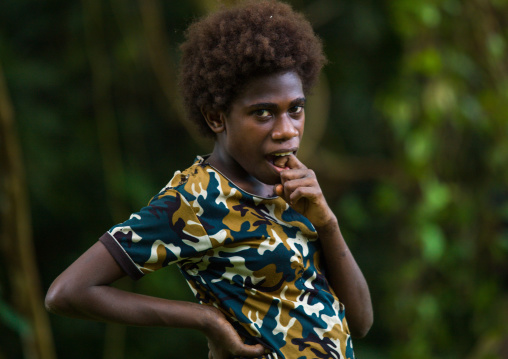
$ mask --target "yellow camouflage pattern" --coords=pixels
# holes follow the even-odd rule
[[[353,359],[354,355],[344,308],[329,285],[322,268],[319,239],[313,226],[305,217],[295,211],[280,197],[263,198],[244,192],[215,169],[206,163],[205,158],[198,157],[193,165],[183,172],[177,171],[166,187],[150,201],[149,205],[131,216],[129,220],[110,229],[100,240],[110,243],[108,249],[114,247],[120,249],[111,251],[127,273],[137,278],[173,263],[178,264],[197,299],[202,304],[215,306],[221,310],[248,344],[261,343],[272,351],[262,358],[330,358]]]

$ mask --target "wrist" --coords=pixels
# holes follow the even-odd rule
[[[202,318],[200,322],[201,326],[200,326],[199,330],[208,336],[208,334],[213,332],[217,330],[220,325],[221,320],[225,320],[224,315],[220,311],[220,310],[212,306],[206,305],[201,305],[203,313],[200,313]]]
[[[333,234],[340,232],[338,221],[335,215],[332,213],[328,218],[328,219],[314,226],[316,230],[320,236],[325,236]]]

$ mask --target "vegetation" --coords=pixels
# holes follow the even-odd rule
[[[315,170],[344,233],[370,285],[375,309],[375,324],[366,339],[354,341],[357,358],[508,358],[508,98],[507,0],[399,0],[382,2],[373,0],[293,0],[294,7],[306,13],[323,40],[330,62],[307,107],[307,126],[301,159]],[[196,332],[156,328],[128,328],[46,315],[43,308],[43,295],[54,278],[107,229],[141,207],[169,180],[175,170],[187,167],[196,155],[211,151],[210,143],[202,139],[184,118],[176,85],[178,46],[184,30],[193,19],[217,7],[217,0],[195,0],[182,2],[98,0],[36,2],[21,0],[0,2],[0,358],[182,358],[206,358],[206,340]],[[118,283],[130,290],[178,299],[194,300],[176,268],[168,268],[134,283],[128,280]]]

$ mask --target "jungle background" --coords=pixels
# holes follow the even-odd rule
[[[305,143],[299,157],[315,170],[328,200],[338,217],[343,233],[369,283],[375,311],[375,324],[365,339],[353,341],[358,359],[389,358],[508,358],[508,73],[507,42],[508,2],[504,0],[294,0],[289,3],[306,14],[324,43],[329,62],[308,104]],[[99,358],[110,359],[153,358],[207,358],[206,340],[201,334],[188,330],[125,327],[58,317],[45,312],[42,300],[52,280],[107,230],[147,203],[148,199],[167,183],[175,170],[187,167],[198,154],[207,154],[211,148],[184,119],[176,82],[179,50],[185,28],[198,17],[220,6],[216,0],[163,1],[159,0],[50,0],[44,1],[4,0],[0,1],[0,359],[33,358]],[[175,299],[194,300],[176,267],[154,273],[137,282],[121,281],[118,285],[129,290]]]

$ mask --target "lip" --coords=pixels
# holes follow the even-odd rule
[[[292,147],[294,148],[285,149],[281,149],[273,151],[267,154],[266,156],[274,156],[283,153],[290,153],[294,155],[296,155],[297,151],[298,151],[298,147]]]

